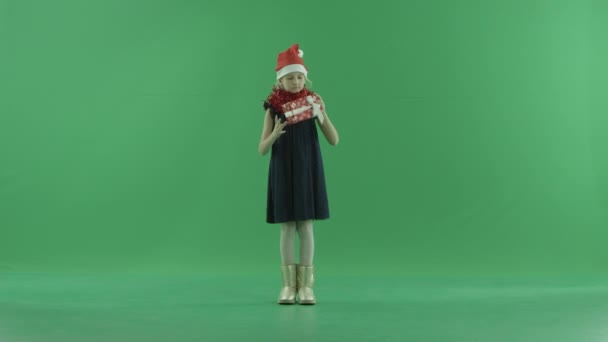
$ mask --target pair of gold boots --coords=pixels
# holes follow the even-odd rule
[[[314,280],[314,270],[313,266],[292,265],[281,265],[283,286],[280,293],[278,301],[279,304],[295,304],[296,300],[296,292],[298,297],[298,303],[306,305],[314,305],[316,301],[313,290]]]

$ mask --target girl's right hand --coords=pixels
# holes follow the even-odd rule
[[[275,121],[274,128],[272,134],[277,140],[281,135],[286,133],[287,132],[283,130],[287,123],[286,121],[282,123],[279,117],[280,116],[275,116],[275,118],[274,123]]]

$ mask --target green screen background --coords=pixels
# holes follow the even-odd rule
[[[300,42],[314,90],[322,95],[342,141],[335,148],[322,141],[332,218],[315,223],[317,269],[327,274],[605,274],[608,200],[608,124],[606,101],[608,5],[601,1],[384,1],[337,3],[313,0],[305,2],[245,1],[59,1],[0,0],[0,271],[105,271],[201,272],[222,274],[275,273],[279,264],[278,226],[265,223],[268,158],[256,153],[263,122],[262,103],[274,81],[276,53]]]

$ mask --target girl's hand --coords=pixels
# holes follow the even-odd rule
[[[276,115],[275,120],[274,128],[271,134],[273,135],[275,139],[278,139],[281,135],[286,133],[287,132],[283,130],[287,123],[286,121],[282,123],[281,122],[279,117],[277,116]]]

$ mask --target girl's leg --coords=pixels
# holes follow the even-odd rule
[[[280,304],[294,304],[296,295],[296,275],[297,269],[295,263],[295,255],[294,248],[296,228],[296,222],[281,223],[280,248],[282,266],[281,264],[283,286],[279,295],[278,302]]]
[[[313,254],[314,256],[314,238],[313,233],[312,220],[297,221],[297,230],[299,235],[300,245],[300,263],[297,267],[296,285],[298,292],[298,300],[300,304],[315,304],[316,300],[313,289],[314,281]]]
[[[294,250],[296,227],[296,222],[281,223],[280,246],[280,250],[282,265],[290,265],[295,264],[295,248]]]
[[[312,220],[308,220],[304,221],[297,221],[296,228],[299,236],[300,248],[300,260],[299,264],[305,266],[309,266],[313,265],[314,249],[314,242],[313,225]]]

